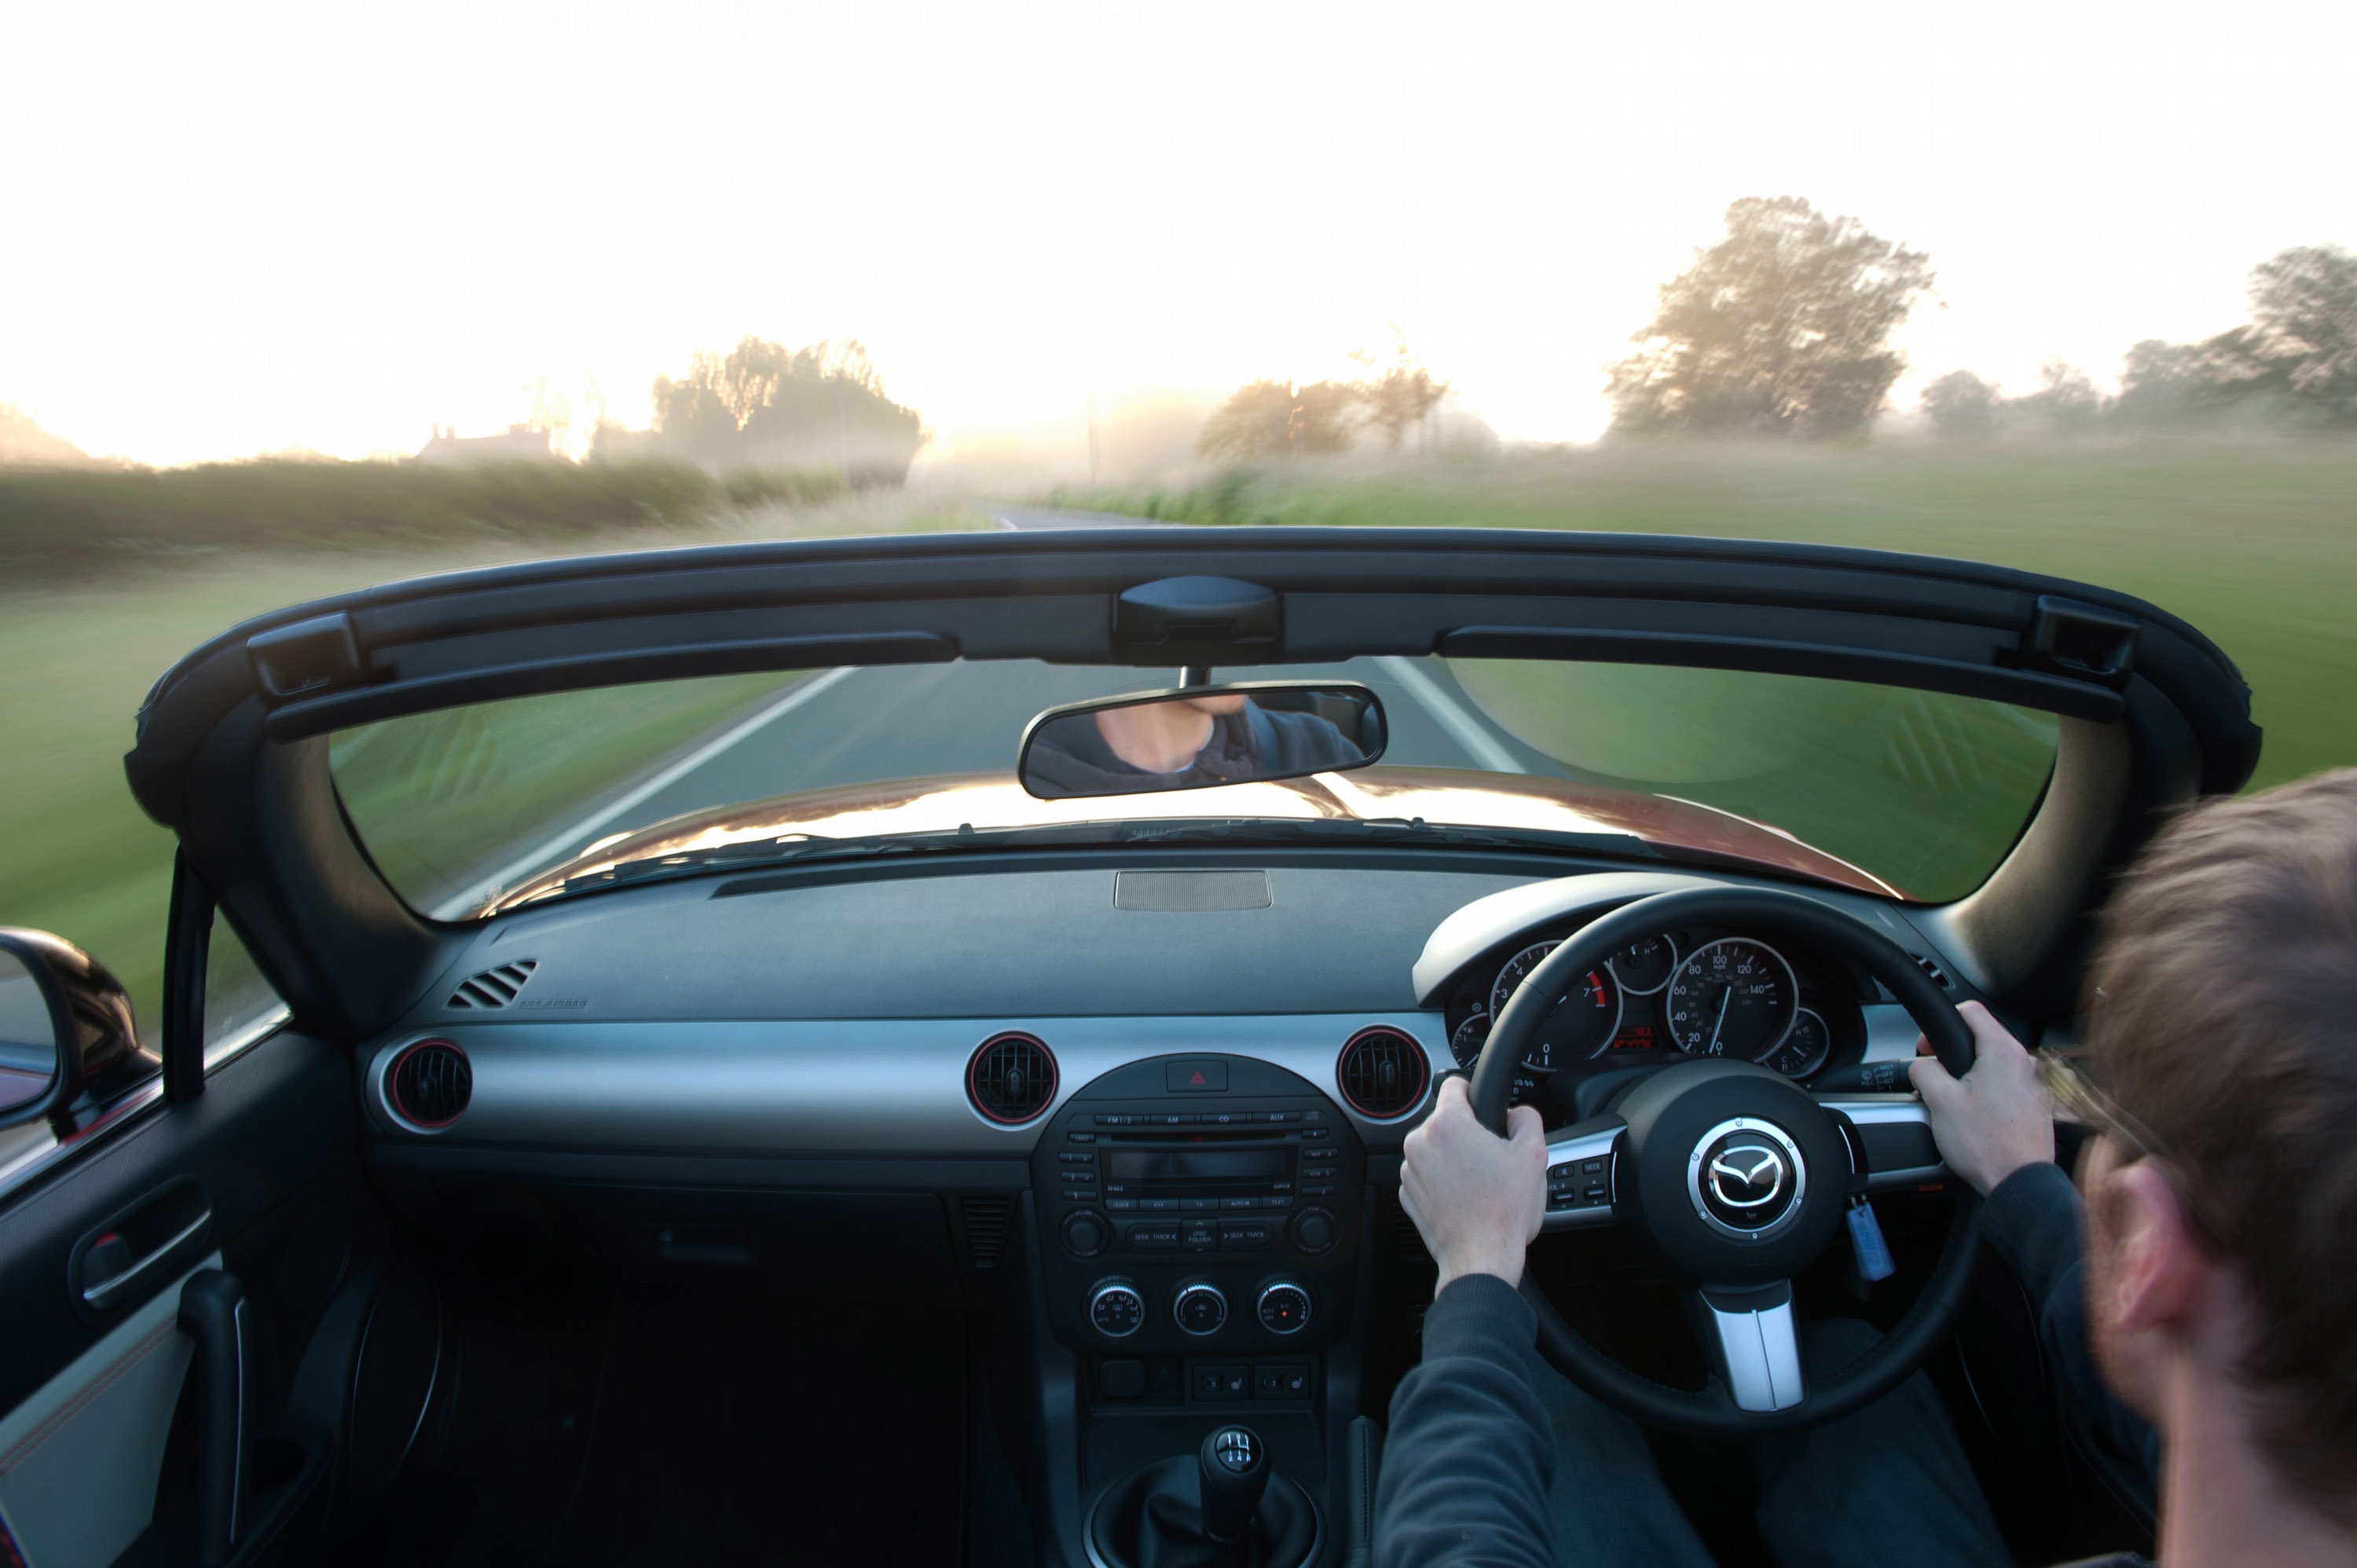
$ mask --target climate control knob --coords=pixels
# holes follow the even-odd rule
[[[1228,1303],[1223,1294],[1214,1285],[1199,1282],[1183,1286],[1173,1299],[1173,1314],[1178,1326],[1189,1335],[1200,1337],[1211,1335],[1224,1326],[1228,1316]]]
[[[1264,1287],[1257,1297],[1256,1313],[1262,1326],[1272,1334],[1286,1336],[1298,1332],[1308,1324],[1312,1308],[1311,1298],[1306,1287],[1291,1280],[1279,1280]]]
[[[1108,1228],[1103,1219],[1092,1211],[1082,1210],[1067,1217],[1060,1229],[1061,1240],[1066,1249],[1076,1256],[1085,1258],[1095,1257],[1103,1251],[1108,1238]]]
[[[1099,1283],[1091,1292],[1088,1303],[1088,1314],[1092,1326],[1101,1333],[1111,1338],[1124,1338],[1137,1332],[1146,1320],[1146,1304],[1139,1293],[1128,1283],[1117,1280]]]
[[[1313,1208],[1301,1212],[1292,1222],[1293,1241],[1302,1251],[1312,1254],[1323,1253],[1334,1245],[1339,1234],[1338,1221],[1330,1212],[1323,1208]]]

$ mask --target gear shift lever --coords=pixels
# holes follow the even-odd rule
[[[1271,1476],[1262,1440],[1250,1428],[1229,1424],[1208,1435],[1199,1452],[1202,1529],[1213,1542],[1229,1545],[1248,1534]]]

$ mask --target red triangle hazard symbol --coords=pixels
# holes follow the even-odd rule
[[[1194,1085],[1201,1085],[1206,1081],[1199,1068],[1193,1073],[1189,1082]]]

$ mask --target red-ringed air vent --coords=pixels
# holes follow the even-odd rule
[[[386,1092],[393,1109],[404,1121],[420,1129],[436,1130],[450,1125],[466,1111],[471,1097],[471,1069],[467,1056],[453,1041],[430,1038],[412,1045],[399,1054],[385,1073]]]
[[[969,1061],[966,1081],[969,1099],[980,1113],[996,1123],[1016,1125],[1034,1120],[1052,1103],[1058,1086],[1058,1066],[1046,1046],[1033,1036],[1008,1032],[985,1040]]]
[[[1402,1030],[1376,1026],[1356,1033],[1343,1047],[1337,1067],[1338,1081],[1347,1103],[1362,1116],[1376,1120],[1387,1120],[1407,1113],[1421,1102],[1429,1082],[1429,1067],[1422,1047]]]

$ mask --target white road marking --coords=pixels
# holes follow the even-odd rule
[[[856,667],[838,667],[801,682],[779,699],[737,725],[602,810],[576,822],[530,853],[512,861],[469,891],[442,903],[432,912],[436,919],[462,918],[493,893],[506,888],[520,877],[553,861],[565,851],[590,838],[657,793],[855,672]]]
[[[1381,656],[1375,660],[1401,682],[1480,767],[1491,772],[1520,774],[1528,772],[1499,741],[1415,661],[1403,656]]]

